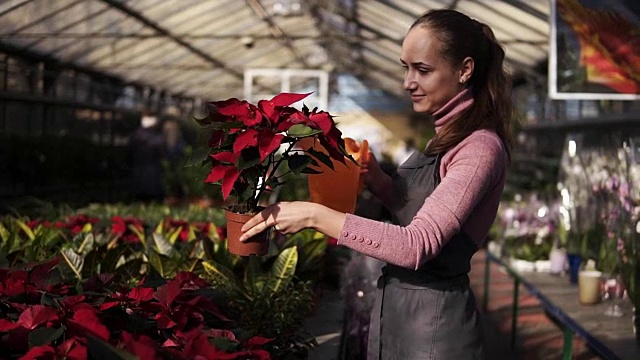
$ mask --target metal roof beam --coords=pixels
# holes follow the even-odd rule
[[[51,11],[45,15],[14,30],[13,30],[11,34],[17,34],[30,27],[43,22],[50,19],[67,10],[87,0],[78,0],[68,4],[60,8],[55,11]]]
[[[275,23],[258,0],[246,0],[247,3],[257,16],[268,25],[269,30],[273,36],[273,37],[282,39],[285,46],[289,51],[293,54],[297,61],[301,62],[305,68],[310,68],[310,67],[305,57],[301,55],[293,44],[291,38],[279,27]]]
[[[143,39],[166,38],[166,35],[160,34],[121,33],[120,34],[96,32],[88,33],[77,33],[70,32],[66,33],[22,33],[18,34],[0,33],[0,39],[4,38],[47,39],[53,38],[62,39]],[[177,38],[193,40],[211,39],[215,40],[220,39],[240,39],[247,36],[243,34],[204,34],[196,35],[195,34],[174,34]],[[287,37],[292,40],[307,39],[322,40],[328,37],[333,37],[333,35],[288,35]],[[257,34],[249,36],[255,39],[276,39],[280,37],[269,34]],[[80,21],[89,20],[89,18],[85,18]]]
[[[355,17],[346,17],[341,13],[337,14],[345,18],[349,22],[354,23],[357,27],[358,30],[363,29],[368,31],[376,35],[377,39],[385,39],[390,41],[395,42],[400,44],[403,40],[403,38],[395,38],[383,33],[379,30],[363,24]],[[337,32],[332,35],[342,38],[346,38],[353,42],[362,41],[360,36],[350,36],[339,33],[341,32]]]
[[[154,30],[158,33],[170,39],[181,46],[187,49],[192,53],[208,62],[216,67],[225,69],[230,74],[239,79],[243,79],[243,73],[227,67],[225,64],[185,41],[157,24],[123,3],[113,0],[102,0],[102,1],[139,21]]]
[[[543,31],[537,29],[529,24],[522,21],[497,10],[493,7],[481,2],[478,2],[477,5],[496,15],[501,18],[505,18],[532,32],[537,34],[543,36],[545,35]],[[492,28],[496,26],[492,25]]]
[[[548,15],[541,12],[535,9],[528,4],[518,0],[502,0],[509,4],[535,17],[546,22],[549,22]]]
[[[44,41],[45,41],[52,37],[55,38],[62,38],[58,35],[63,31],[73,27],[84,22],[87,22],[105,13],[109,10],[108,6],[103,9],[96,12],[76,21],[70,23],[65,26],[54,33],[46,35],[46,37],[36,38],[36,40],[24,46],[25,49],[29,49]],[[11,37],[19,37],[23,34],[16,34]],[[0,34],[0,39],[2,36]]]
[[[18,3],[11,7],[10,7],[4,11],[0,12],[0,17],[1,17],[27,4],[33,1],[34,0],[25,0],[24,2]]]

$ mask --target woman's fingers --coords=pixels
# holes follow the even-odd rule
[[[269,226],[261,214],[258,214],[252,218],[246,223],[242,227],[243,234],[241,236],[239,240],[243,242],[256,235],[266,230]]]
[[[265,219],[262,214],[263,213],[258,213],[250,219],[242,226],[241,230],[244,232],[256,226],[265,221]]]
[[[253,217],[243,225],[241,230],[245,233],[240,237],[240,241],[245,241],[251,237],[256,235],[268,229],[268,228],[276,225],[275,211],[278,207],[278,204],[273,204],[260,212]]]
[[[239,240],[243,242],[256,235],[266,230],[269,226],[268,227],[264,221],[250,228],[242,234]],[[244,230],[244,225],[243,228]]]

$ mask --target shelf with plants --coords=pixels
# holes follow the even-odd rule
[[[635,308],[636,316],[640,311],[640,248],[638,244],[640,240],[640,164],[640,138],[623,134],[607,139],[605,143],[593,141],[582,134],[574,134],[567,137],[562,162],[559,189],[562,195],[562,223],[567,230],[568,252],[576,253],[583,258],[583,264],[589,259],[605,278],[619,277],[624,284],[627,296]],[[636,329],[640,328],[640,324],[636,323]]]
[[[494,254],[507,260],[516,268],[521,270],[538,271],[549,271],[549,259],[552,249],[558,246],[558,222],[559,218],[558,209],[558,202],[554,200],[546,200],[538,198],[536,193],[531,193],[525,199],[520,196],[513,200],[501,202],[496,220],[491,230],[491,238],[490,249]]]

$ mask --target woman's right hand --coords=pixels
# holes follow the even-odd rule
[[[373,153],[369,153],[367,161],[362,163],[362,167],[361,174],[364,174],[365,178],[365,182],[368,187],[374,189],[381,183],[386,175],[378,163],[377,159]]]

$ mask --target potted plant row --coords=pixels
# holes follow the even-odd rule
[[[14,304],[26,288],[19,281],[36,278],[32,276],[15,275],[25,268],[35,269],[45,260],[58,256],[55,263],[56,281],[71,284],[64,289],[78,290],[73,284],[84,284],[89,278],[108,279],[119,292],[130,284],[141,282],[141,287],[130,291],[144,290],[147,298],[130,297],[128,289],[118,301],[122,304],[131,301],[136,305],[155,306],[156,299],[149,288],[162,292],[162,285],[188,275],[194,282],[198,276],[209,283],[195,292],[215,302],[231,322],[225,320],[225,330],[233,330],[237,338],[217,339],[224,343],[215,343],[216,348],[231,353],[244,350],[258,350],[244,341],[249,334],[269,339],[268,343],[263,343],[258,347],[268,351],[273,358],[288,359],[305,352],[314,345],[313,339],[301,329],[301,322],[313,306],[314,284],[319,278],[327,244],[325,236],[310,230],[286,237],[278,247],[278,253],[273,256],[243,258],[229,254],[221,236],[212,224],[207,227],[181,220],[166,219],[153,227],[139,219],[127,217],[113,217],[110,222],[89,216],[73,216],[63,220],[41,221],[24,221],[11,217],[0,219],[0,272],[8,283],[0,286],[7,293],[0,294],[0,303]],[[62,351],[69,334],[53,320],[34,326],[31,330],[41,346],[36,350],[49,352]],[[20,318],[25,307],[5,311],[0,321],[4,325],[0,333],[22,334]],[[53,288],[43,288],[41,294],[48,299],[60,295],[53,303],[64,302],[65,296],[76,296],[70,293],[57,294]],[[109,343],[135,353],[136,349],[128,348],[119,337],[109,336]],[[114,307],[94,310],[97,317],[109,316]],[[158,334],[156,351],[162,352],[158,345],[167,339],[161,337],[166,334],[163,329]],[[112,334],[119,334],[107,322],[89,321],[107,326]],[[32,309],[53,314],[52,310],[36,306]],[[113,290],[102,284],[100,288],[106,295]],[[15,349],[16,358],[28,349]],[[48,267],[41,273],[54,274]],[[201,300],[191,297],[196,305],[201,304]],[[1,344],[15,344],[11,338]],[[185,342],[177,348],[187,351]],[[33,298],[34,304],[41,303],[41,298]],[[180,310],[182,300],[173,304]],[[141,334],[138,328],[135,333],[128,330],[137,337]],[[38,280],[36,285],[50,285]],[[13,290],[8,288],[9,283],[15,285]],[[156,324],[152,318],[147,325]],[[238,325],[244,331],[236,332]],[[46,337],[54,332],[55,338]],[[80,343],[84,338],[78,334]],[[198,338],[195,346],[203,340]]]

